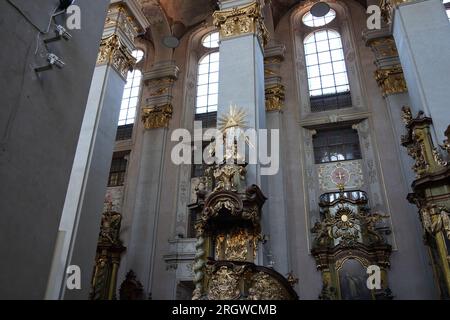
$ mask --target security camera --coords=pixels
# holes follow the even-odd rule
[[[49,64],[53,66],[54,65],[59,68],[61,69],[62,68],[66,65],[65,64],[59,57],[52,53],[50,53],[47,55],[47,59],[49,63]]]
[[[57,25],[56,28],[56,32],[58,36],[63,38],[63,39],[68,40],[73,37],[71,35],[71,34],[67,32],[67,31],[63,26],[59,25]]]
[[[58,8],[58,10],[64,10],[64,11],[73,4],[75,0],[60,0],[60,4]]]
[[[61,25],[57,25],[55,31],[55,33],[56,35],[50,38],[44,39],[44,42],[47,43],[58,41],[62,39],[66,40],[67,41],[71,39],[72,37],[72,35]]]
[[[50,70],[55,66],[61,69],[65,66],[65,62],[60,59],[59,57],[52,53],[48,53],[46,57],[47,57],[48,64],[44,66],[38,67],[35,68],[35,72],[39,72],[38,73]]]

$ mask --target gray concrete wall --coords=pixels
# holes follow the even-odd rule
[[[0,255],[2,259],[0,266],[0,299],[40,299],[44,298],[61,215],[92,77],[109,0],[77,0],[81,10],[81,30],[70,31],[73,37],[69,42],[61,41],[48,44],[49,48],[67,63],[63,70],[56,69],[36,75],[33,66],[43,65],[47,62],[38,55],[45,50],[41,41],[37,57],[35,54],[38,30],[7,1],[0,1],[0,39],[3,47],[0,53],[0,87],[2,103],[0,110],[0,189],[0,206],[3,220],[0,224]],[[25,13],[28,18],[41,29],[46,29],[52,11],[60,1],[54,0],[26,1],[14,1]]]

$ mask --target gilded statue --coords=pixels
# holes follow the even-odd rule
[[[122,217],[119,213],[108,210],[108,211],[102,214],[100,233],[100,241],[107,242],[112,243],[110,244],[115,244],[120,242],[119,238],[120,228]]]

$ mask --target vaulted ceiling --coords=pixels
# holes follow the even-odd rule
[[[144,12],[151,23],[156,19],[165,19],[170,28],[173,35],[180,37],[190,28],[203,22],[210,17],[213,12],[218,9],[217,0],[139,0],[143,6]],[[303,0],[271,0],[272,9],[275,25],[276,25],[286,12],[287,12],[294,6]],[[364,6],[366,6],[366,0],[356,0]],[[164,14],[164,18],[160,16]]]

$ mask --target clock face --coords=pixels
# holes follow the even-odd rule
[[[348,170],[342,167],[336,167],[331,173],[331,179],[335,185],[344,186],[349,182],[350,178],[350,174]]]

